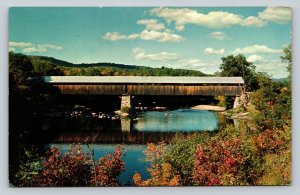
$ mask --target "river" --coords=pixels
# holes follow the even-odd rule
[[[150,166],[145,160],[145,156],[144,152],[149,142],[157,143],[162,141],[167,142],[178,132],[188,135],[195,132],[205,131],[212,131],[218,129],[219,121],[216,112],[187,109],[176,109],[178,110],[148,111],[140,112],[133,118],[109,119],[105,119],[97,117],[80,117],[70,118],[63,117],[59,119],[55,118],[56,123],[50,122],[50,124],[56,124],[50,128],[55,128],[57,133],[52,137],[50,142],[46,146],[47,148],[52,147],[61,147],[63,152],[67,151],[70,147],[72,143],[84,143],[84,141],[93,142],[92,146],[95,154],[95,160],[106,154],[113,152],[117,144],[124,144],[125,155],[124,159],[125,163],[125,171],[119,176],[119,180],[122,185],[132,184],[132,175],[137,172],[141,173],[143,179],[150,178],[146,168]],[[83,148],[86,152],[88,147],[83,145]]]

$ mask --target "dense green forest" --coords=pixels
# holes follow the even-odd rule
[[[292,59],[291,46],[283,49],[282,63],[287,64],[289,76],[284,82],[275,82],[265,73],[256,72],[254,64],[248,62],[243,55],[231,55],[223,58],[218,75],[223,76],[244,76],[247,92],[251,91],[251,100],[245,107],[227,111],[231,114],[245,112],[249,113],[250,119],[240,123],[238,130],[234,125],[220,126],[219,130],[213,133],[203,132],[196,133],[187,138],[180,134],[176,135],[168,144],[149,144],[146,153],[147,159],[150,163],[149,172],[152,177],[144,181],[138,172],[133,177],[136,186],[170,186],[193,185],[287,185],[291,183],[291,129],[292,125],[291,98],[291,65]],[[124,170],[124,163],[122,159],[124,152],[121,147],[117,147],[114,153],[103,157],[95,162],[92,153],[84,153],[79,146],[74,146],[64,156],[59,149],[53,148],[40,157],[37,153],[40,139],[33,139],[34,135],[40,135],[40,119],[48,108],[53,106],[52,97],[46,94],[38,93],[39,89],[46,89],[43,84],[32,83],[28,78],[33,76],[50,75],[153,75],[160,76],[164,75],[175,76],[183,75],[196,76],[203,76],[203,72],[165,68],[153,68],[106,63],[77,65],[47,57],[28,56],[9,52],[10,134],[10,181],[13,186],[118,186],[117,176]],[[226,98],[215,97],[223,104]]]
[[[103,63],[81,64],[75,64],[60,60],[51,57],[37,56],[28,56],[33,65],[35,74],[40,76],[49,75],[54,75],[77,76],[205,76],[207,75],[199,71],[180,69],[176,69],[163,67],[159,68],[154,68],[142,66],[130,65],[110,63]]]

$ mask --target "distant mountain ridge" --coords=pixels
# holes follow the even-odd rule
[[[86,63],[76,64],[72,63],[52,57],[42,56],[28,56],[31,60],[35,66],[40,67],[36,69],[43,69],[42,64],[47,64],[53,67],[52,69],[56,67],[64,71],[67,76],[98,76],[100,71],[100,75],[105,76],[103,75],[112,76],[124,75],[145,76],[210,76],[200,71],[194,70],[182,69],[168,68],[163,66],[159,68],[148,67],[146,66],[130,65],[120,64],[107,62],[93,63]],[[41,74],[46,74],[44,70]]]
[[[288,78],[273,78],[271,79],[275,82],[284,82],[288,81]]]
[[[141,67],[145,67],[147,66],[129,65],[119,64],[106,62],[92,63],[86,63],[76,64],[68,62],[63,60],[57,59],[53,57],[41,56],[28,56],[33,59],[38,59],[52,62],[54,64],[59,66],[72,67],[82,68],[93,67],[101,67],[99,66],[106,67],[113,67],[120,68],[133,69]],[[150,68],[152,67],[148,67],[146,68]]]

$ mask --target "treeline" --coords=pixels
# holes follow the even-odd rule
[[[44,75],[53,76],[57,75],[72,76],[207,76],[200,71],[181,69],[165,68],[167,67],[155,68],[140,66],[129,65],[110,63],[104,63],[82,64],[75,64],[60,60],[51,57],[37,56],[28,56],[33,65],[36,76],[46,76]]]

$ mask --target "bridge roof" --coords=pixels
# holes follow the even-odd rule
[[[242,77],[208,77],[186,76],[44,76],[43,79],[46,83],[54,83],[52,84],[59,83],[83,83],[81,84],[88,83],[109,83],[113,84],[124,83],[159,84],[244,84],[244,81]]]

